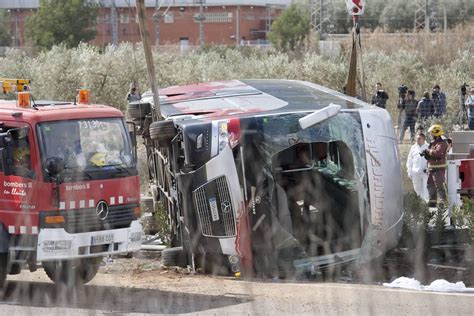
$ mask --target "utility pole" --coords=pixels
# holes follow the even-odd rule
[[[202,49],[204,46],[204,24],[205,18],[203,9],[204,9],[205,0],[195,0],[198,5],[199,3],[199,14],[197,18],[197,20],[199,24],[199,44]]]
[[[332,4],[332,2],[323,0],[311,0],[309,1],[311,16],[311,27],[314,32],[319,34],[321,39],[325,35],[323,34],[327,32],[326,25],[330,25],[331,21],[329,16],[326,12],[330,12],[329,8]]]
[[[112,0],[111,5],[111,12],[110,10],[111,16],[111,22],[110,20],[112,31],[111,29],[112,39],[112,44],[114,45],[118,45],[118,23],[117,16],[116,5],[115,0]]]
[[[161,120],[162,118],[160,108],[159,98],[158,91],[156,83],[156,77],[151,48],[149,41],[149,33],[146,26],[146,10],[144,0],[136,0],[136,5],[139,22],[140,33],[144,49],[145,56],[147,67],[150,87],[153,94],[154,111],[152,113],[154,120]]]
[[[236,46],[240,46],[240,5],[237,6],[236,15],[236,30],[235,34],[236,38]]]
[[[447,17],[446,6],[446,2],[444,2],[443,7],[443,14],[444,34],[446,37],[447,33]]]
[[[430,31],[430,23],[429,4],[429,0],[425,0],[425,29],[428,34]]]
[[[428,0],[420,0],[416,3],[417,5],[417,10],[415,11],[414,32],[416,32],[420,30],[424,30],[425,32],[429,32],[429,25],[428,4]]]
[[[18,23],[18,14],[19,10],[17,8],[15,11],[15,40],[14,44],[15,46],[19,46],[20,42],[19,40]]]
[[[155,3],[155,12],[153,15],[153,19],[155,23],[156,36],[155,45],[156,46],[158,47],[160,42],[160,21],[159,4],[159,0],[156,0]]]

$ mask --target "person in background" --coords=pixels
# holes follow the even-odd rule
[[[18,176],[23,177],[27,177],[32,178],[32,173],[30,155],[30,150],[26,143],[21,146],[15,146],[13,150],[13,173]]]
[[[130,89],[128,93],[127,94],[126,99],[128,103],[136,101],[139,101],[141,98],[140,94],[137,89],[134,83],[131,83],[130,85]]]
[[[448,144],[445,138],[443,138],[444,132],[443,127],[439,124],[434,124],[427,130],[431,133],[432,140],[428,148],[423,151],[420,155],[426,158],[428,162],[428,180],[427,184],[429,196],[429,207],[436,207],[438,203],[438,196],[441,200],[440,203],[446,203],[447,199],[446,184],[446,178],[447,158]]]
[[[389,97],[387,93],[383,88],[382,84],[380,82],[376,84],[376,90],[373,96],[372,95],[372,100],[371,104],[375,105],[382,108],[386,108],[386,104]]]
[[[408,176],[412,181],[414,190],[416,194],[426,202],[428,202],[428,194],[427,183],[428,179],[427,168],[427,160],[419,154],[423,152],[428,149],[428,145],[425,140],[425,135],[421,133],[417,135],[415,144],[411,146],[406,164]]]
[[[404,138],[405,132],[410,127],[410,139],[412,144],[415,138],[415,126],[416,122],[418,101],[415,98],[415,91],[409,89],[406,99],[404,99],[401,105],[402,108],[405,112],[405,117],[402,128],[400,132],[400,143],[402,143]]]
[[[446,138],[446,141],[448,145],[448,149],[447,154],[452,154],[453,149],[452,148],[452,139],[450,138]]]
[[[423,97],[419,102],[416,109],[418,125],[418,130],[424,130],[424,124],[427,119],[434,115],[434,104],[432,100],[430,99],[430,95],[428,91],[424,91]]]
[[[440,86],[436,84],[436,85],[433,86],[432,93],[432,99],[434,103],[434,110],[435,108],[434,114],[437,118],[438,117],[445,115],[447,110],[447,102],[445,93],[440,90]]]
[[[466,98],[466,100],[464,104],[466,108],[468,115],[468,126],[470,130],[474,130],[474,87],[472,87],[470,91],[470,95]]]

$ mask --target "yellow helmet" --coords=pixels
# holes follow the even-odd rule
[[[97,152],[99,153],[95,153],[89,160],[92,164],[98,167],[102,167],[105,166],[106,162],[106,154],[102,152]]]
[[[433,124],[428,130],[428,132],[430,132],[432,136],[437,137],[439,137],[443,135],[444,133],[443,127],[439,124]]]
[[[30,155],[30,152],[29,147],[15,147],[13,151],[13,157],[15,161],[21,161],[26,155]]]

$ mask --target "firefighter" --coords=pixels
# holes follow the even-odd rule
[[[18,176],[23,177],[30,177],[31,175],[30,156],[30,152],[29,147],[25,146],[18,146],[13,149],[13,173]]]
[[[428,130],[432,137],[432,141],[427,149],[423,151],[420,155],[426,158],[428,162],[428,184],[427,182],[429,197],[429,207],[436,207],[438,200],[438,195],[443,203],[446,202],[447,197],[446,186],[446,174],[447,162],[446,158],[448,149],[448,144],[445,138],[441,137],[444,135],[443,127],[439,124],[434,124]]]

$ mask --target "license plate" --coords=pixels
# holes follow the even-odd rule
[[[217,221],[219,220],[219,216],[218,211],[216,198],[210,198],[209,201],[211,212],[212,221]]]
[[[91,239],[91,245],[97,245],[113,243],[114,241],[114,234],[108,234],[106,235],[102,235],[92,236]]]

